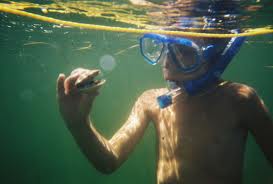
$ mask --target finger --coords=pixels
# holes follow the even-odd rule
[[[92,81],[95,79],[93,78],[100,74],[100,71],[98,70],[88,70],[82,73],[81,74],[80,76],[75,83],[77,86],[81,84],[87,83]]]
[[[69,77],[65,79],[64,83],[65,93],[66,95],[70,94],[75,93],[78,91],[77,87],[75,86],[75,82],[79,76],[79,74],[73,74],[75,75],[70,75]]]
[[[65,90],[64,86],[65,76],[62,72],[61,75],[60,73],[57,79],[57,88],[56,86],[57,90],[57,93],[59,98],[63,97],[64,95],[65,97]]]

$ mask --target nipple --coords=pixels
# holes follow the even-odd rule
[[[168,81],[168,92],[165,94],[157,97],[157,101],[160,108],[163,109],[173,104],[173,99],[180,94],[181,94],[181,87],[179,87],[176,83],[172,81]]]

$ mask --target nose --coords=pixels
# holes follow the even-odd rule
[[[162,63],[162,67],[164,68],[168,68],[169,64],[169,62],[167,58],[168,57],[165,57],[161,60],[163,60]]]
[[[165,52],[161,60],[161,64],[163,68],[169,68],[170,62],[170,60],[168,52]]]

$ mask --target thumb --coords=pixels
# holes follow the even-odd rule
[[[65,76],[62,72],[61,75],[60,73],[57,79],[57,88],[56,86],[57,90],[57,94],[59,98],[61,98],[65,96],[65,90],[64,86]]]

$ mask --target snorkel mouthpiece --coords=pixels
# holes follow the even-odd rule
[[[172,96],[170,95],[164,94],[166,95],[164,95],[157,97],[157,101],[160,108],[162,109],[167,107],[171,105],[172,103]]]
[[[157,97],[157,101],[160,108],[163,109],[173,104],[173,98],[181,93],[181,89],[175,82],[171,81],[167,81],[169,90],[166,94],[162,95]]]

